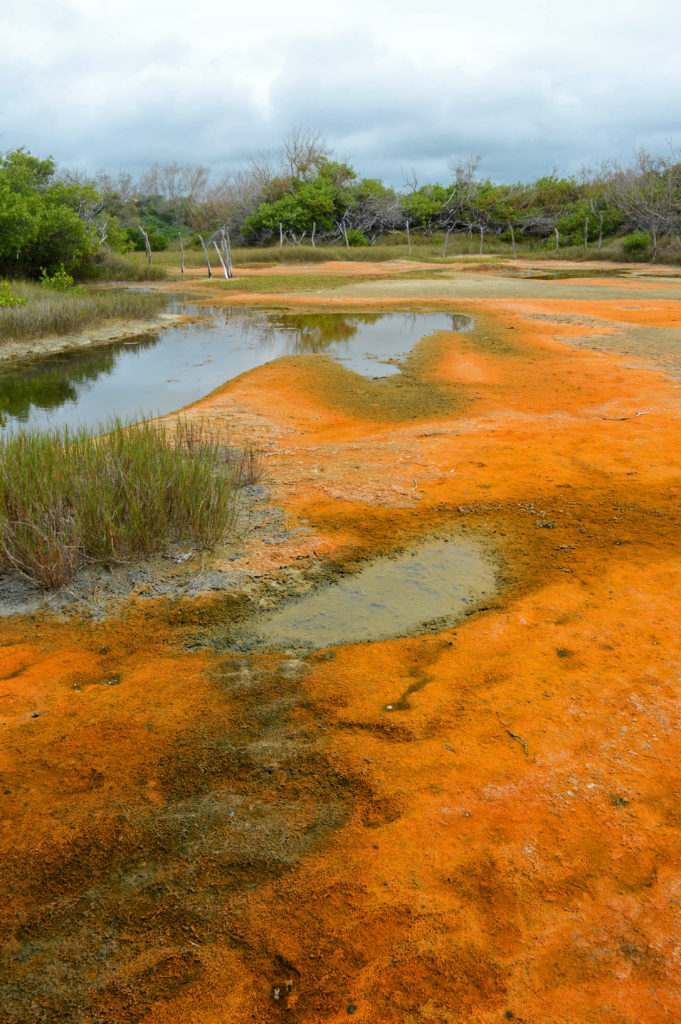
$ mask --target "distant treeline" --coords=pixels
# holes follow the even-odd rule
[[[39,160],[22,149],[0,156],[0,274],[37,277],[43,268],[52,273],[61,265],[76,276],[98,261],[105,250],[164,249],[182,237],[184,245],[207,243],[226,233],[233,244],[249,246],[322,245],[368,246],[395,238],[411,247],[422,238],[443,237],[443,253],[452,232],[494,237],[540,250],[592,245],[600,250],[604,242],[620,237],[622,253],[655,260],[662,242],[666,257],[681,258],[681,164],[672,153],[667,159],[640,151],[628,167],[613,162],[578,177],[545,176],[529,183],[497,184],[479,175],[477,159],[452,166],[452,179],[448,184],[409,182],[399,192],[376,179],[359,177],[349,164],[335,158],[322,136],[301,128],[287,135],[274,156],[253,159],[247,169],[215,181],[207,167],[158,163],[140,177],[102,172],[91,178],[78,171],[56,168],[53,159]]]

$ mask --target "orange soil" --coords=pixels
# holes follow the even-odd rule
[[[678,388],[656,368],[630,368],[622,358],[563,344],[599,328],[560,322],[564,314],[632,324],[679,325],[679,305],[655,297],[631,303],[522,300],[467,303],[497,348],[462,334],[446,337],[425,376],[457,386],[468,402],[459,412],[401,422],[342,408],[331,376],[306,359],[284,359],[236,379],[189,411],[266,436],[272,501],[314,528],[310,537],[275,551],[254,545],[241,564],[264,573],[321,554],[338,560],[392,548],[449,523],[491,536],[504,565],[507,586],[493,606],[438,634],[345,647],[308,658],[183,651],[221,616],[219,600],[169,608],[141,601],[118,621],[65,623],[44,617],[3,623],[0,674],[1,855],[10,884],[1,919],[14,988],[2,1021],[143,1021],[147,1024],[241,1024],[245,1022],[418,1022],[648,1024],[681,1019],[680,635],[675,620],[681,612],[681,401]],[[402,710],[385,710],[416,683]],[[21,991],[40,992],[25,1011]]]

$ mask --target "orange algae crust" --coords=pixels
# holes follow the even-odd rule
[[[281,359],[226,384],[186,413],[264,441],[269,500],[311,531],[277,546],[248,541],[236,567],[272,578],[309,558],[345,567],[446,531],[481,535],[498,558],[500,593],[483,609],[435,633],[311,652],[262,653],[195,646],[227,612],[221,597],[171,603],[140,599],[104,623],[39,616],[0,623],[0,852],[3,893],[0,1021],[99,1021],[195,1024],[258,1022],[477,1022],[650,1024],[681,1019],[678,918],[681,853],[679,651],[681,449],[679,389],[658,365],[594,349],[638,326],[675,327],[679,306],[657,294],[635,301],[570,299],[570,282],[561,282],[561,299],[485,299],[452,304],[477,320],[471,335],[439,333],[418,347],[397,381],[364,382],[326,360]]]

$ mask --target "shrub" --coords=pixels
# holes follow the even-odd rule
[[[624,252],[630,255],[636,255],[644,253],[651,246],[651,235],[647,232],[635,231],[622,239],[622,247]]]
[[[347,231],[347,240],[349,245],[353,247],[362,246],[368,246],[369,242],[360,228],[355,228]]]
[[[72,290],[81,291],[83,289],[74,289],[74,280],[72,276],[66,272],[63,263],[60,263],[59,268],[50,275],[45,268],[41,268],[40,284],[53,290],[63,292]]]
[[[14,294],[10,289],[9,282],[0,282],[0,308],[7,308],[18,307],[26,305],[28,299]]]
[[[132,426],[114,421],[105,435],[95,438],[84,429],[21,433],[0,440],[0,571],[17,571],[45,589],[66,583],[81,566],[93,561],[126,561],[151,555],[174,542],[210,548],[234,522],[237,485],[233,459],[225,458],[224,446],[209,435],[193,434],[191,445],[184,443],[181,429],[174,438],[162,425],[147,420]]]
[[[153,227],[145,227],[152,252],[156,252],[165,251],[168,247],[169,241],[166,235],[161,231]],[[136,251],[145,251],[145,243],[144,238],[139,228],[135,226],[131,226],[126,229],[127,240],[129,245]]]

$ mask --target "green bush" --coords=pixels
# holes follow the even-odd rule
[[[164,233],[152,227],[146,228],[150,246],[152,252],[164,251],[168,248],[169,242]],[[138,227],[127,227],[126,232],[128,242],[135,251],[145,251],[145,242],[142,233]]]
[[[99,248],[99,237],[93,224],[80,216],[82,211],[95,209],[99,196],[90,186],[67,185],[55,179],[55,169],[53,160],[39,160],[20,149],[0,157],[0,273],[37,279],[43,267],[50,275],[63,264],[68,273],[77,273],[94,258]]]
[[[0,308],[10,308],[24,306],[28,301],[27,297],[22,297],[15,294],[11,291],[8,282],[0,282]]]
[[[369,242],[363,233],[361,229],[355,228],[347,231],[347,239],[349,246],[355,247],[364,246],[368,246]]]
[[[651,246],[652,240],[650,234],[647,232],[636,231],[623,238],[622,245],[623,251],[629,255],[638,255],[643,253]]]
[[[82,293],[82,288],[74,289],[74,280],[72,276],[66,272],[63,263],[60,263],[59,268],[50,275],[45,268],[41,268],[40,284],[55,291],[64,292],[76,290]]]

